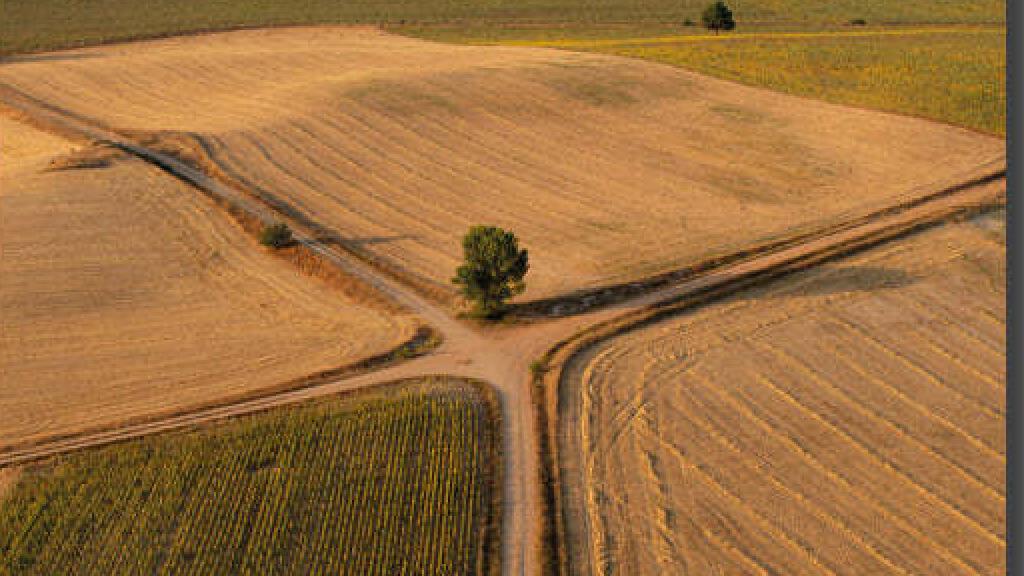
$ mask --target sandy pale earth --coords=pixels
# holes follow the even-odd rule
[[[354,243],[445,289],[461,254],[459,239],[469,225],[487,223],[511,227],[531,251],[532,268],[526,298],[546,297],[579,288],[633,279],[883,204],[924,188],[936,189],[1005,152],[1001,140],[925,121],[831,105],[717,81],[667,66],[609,56],[527,48],[450,46],[389,35],[375,30],[328,27],[245,31],[74,50],[43,58],[23,57],[0,66],[0,81],[51,104],[118,129],[187,131],[199,135],[222,170],[260,193],[282,199]]]
[[[587,517],[573,532],[588,540],[591,563],[601,574],[1001,574],[1005,569],[1005,223],[1000,215],[944,227],[766,287],[739,298],[615,338],[582,357],[573,370],[581,406],[582,453]]]
[[[71,149],[70,143],[0,117],[3,149],[0,191],[0,446],[117,423],[125,418],[170,411],[277,384],[387,350],[411,335],[417,323],[413,317],[391,315],[352,301],[265,252],[198,192],[139,160],[122,160],[107,168],[45,171],[50,159]]]

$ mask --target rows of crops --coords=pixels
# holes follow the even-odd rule
[[[581,494],[568,489],[569,525],[566,532],[592,538],[578,556],[604,574],[997,575],[1006,574],[1006,277],[1005,214],[993,213],[966,222],[939,227],[759,287],[739,295],[606,340],[573,361],[563,424],[564,452],[585,465],[566,468],[566,485],[582,484]]]
[[[1006,108],[1005,27],[939,27],[932,28],[791,32],[743,32],[718,36],[704,34],[626,37],[612,31],[607,34],[561,32],[556,38],[547,33],[526,31],[506,33],[499,37],[451,33],[438,35],[422,30],[424,36],[455,41],[531,45],[600,52],[653,60],[752,85],[833,102],[925,117],[996,134],[1005,134]]]
[[[450,382],[414,385],[388,395],[360,396],[259,415],[210,430],[157,437],[67,457],[25,475],[0,512],[0,573],[7,574],[388,574],[478,574],[486,562],[495,438],[488,402],[470,384]]]

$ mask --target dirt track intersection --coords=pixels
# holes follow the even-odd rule
[[[538,460],[529,366],[553,344],[595,324],[638,313],[659,302],[745,282],[802,259],[897,236],[907,228],[964,209],[1003,201],[1003,142],[970,132],[924,121],[810,102],[712,80],[666,67],[607,57],[532,49],[458,48],[387,36],[375,31],[316,28],[241,32],[84,49],[67,59],[0,65],[5,105],[44,125],[119,144],[130,153],[95,177],[151,179],[151,190],[173,188],[175,206],[196,186],[210,197],[241,195],[264,211],[269,201],[285,203],[303,218],[344,234],[364,252],[404,272],[396,278],[309,233],[302,240],[347,272],[384,293],[444,335],[444,345],[426,357],[348,379],[39,444],[0,455],[1,465],[236,415],[410,375],[447,373],[485,379],[497,388],[504,412],[505,466],[504,573],[536,573],[541,500],[536,484]],[[532,324],[478,328],[455,319],[445,294],[431,298],[403,283],[402,277],[442,287],[456,260],[460,231],[482,219],[515,229],[536,259],[530,299],[557,296],[573,290],[633,280],[790,235],[820,230],[787,247],[758,253],[653,292],[584,314]],[[205,174],[188,163],[137,144],[137,134],[157,130],[196,136],[219,173]],[[367,322],[412,328],[412,315],[374,315],[367,309]],[[948,193],[863,220],[864,214],[948,189]],[[196,194],[187,210],[212,220],[217,209]],[[335,338],[345,351],[371,349],[361,329],[358,337]],[[338,295],[308,296],[310,309],[337,308]],[[124,402],[116,419],[146,418],[148,409]],[[259,260],[255,247],[233,239],[241,261]],[[323,334],[323,324],[295,321],[313,334]],[[402,339],[394,332],[376,341],[378,348]],[[222,235],[237,234],[226,221],[217,223]],[[307,278],[299,291],[323,290]],[[5,186],[0,202],[5,202],[18,188]],[[352,326],[334,321],[341,334],[352,334]],[[60,178],[60,171],[26,179]],[[225,393],[205,387],[209,400]],[[726,165],[735,178],[717,178]],[[980,177],[962,190],[948,188]],[[750,128],[738,138],[735,126]]]

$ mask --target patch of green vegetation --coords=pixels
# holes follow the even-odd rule
[[[758,30],[713,36],[705,33],[627,36],[614,32],[603,36],[592,31],[570,37],[571,31],[521,32],[520,36],[511,33],[491,42],[475,35],[464,38],[465,42],[539,46],[605,53],[656,61],[747,84],[838,103],[919,116],[995,134],[1005,135],[1006,107],[1005,27],[943,27],[898,29],[876,28],[835,30],[773,31]],[[449,33],[446,40],[460,40]]]
[[[570,99],[593,106],[621,106],[635,103],[636,99],[629,91],[628,83],[612,81],[596,81],[592,79],[577,79],[570,76],[549,74],[539,78],[539,80],[564,96]]]
[[[474,386],[461,381],[441,380],[407,384],[260,414],[201,431],[156,436],[111,447],[69,455],[26,471],[0,510],[0,574],[442,574],[480,574],[497,558],[487,544],[497,542],[491,491],[497,471],[495,405]]]
[[[292,243],[293,237],[291,229],[285,223],[280,222],[267,225],[260,231],[259,240],[261,244],[268,247],[277,249],[285,247]]]
[[[346,97],[363,104],[368,104],[385,111],[390,115],[408,117],[437,114],[442,112],[447,114],[456,115],[460,114],[460,108],[437,93],[426,90],[414,83],[385,79],[369,79],[346,92]]]
[[[926,117],[996,134],[1005,134],[1006,108],[1005,70],[1005,29],[977,29],[931,34],[868,36],[818,36],[802,38],[768,38],[740,39],[723,42],[683,42],[672,44],[601,46],[598,51],[659,61],[739,82],[833,102]]]
[[[519,247],[518,239],[514,233],[495,226],[478,225],[470,227],[463,239],[464,262],[456,270],[452,283],[456,285],[463,297],[474,304],[473,315],[479,318],[498,319],[507,310],[506,300],[525,291],[524,278],[529,269],[529,258],[528,251]]]
[[[499,30],[509,27],[534,28],[627,26],[680,27],[685,19],[698,20],[708,0],[596,0],[585,2],[566,0],[485,0],[454,2],[432,2],[424,0],[357,0],[343,3],[336,0],[305,0],[301,2],[283,2],[276,0],[220,0],[213,2],[196,2],[192,0],[164,0],[144,3],[137,0],[6,0],[0,3],[0,54],[45,50],[104,42],[251,26],[330,23],[373,24],[464,30],[472,29]],[[732,6],[738,29],[763,24],[802,27],[825,24],[838,25],[857,19],[888,24],[1005,23],[1005,1],[1001,0],[973,0],[962,2],[889,2],[881,0],[840,0],[820,3],[806,0],[765,0],[755,3]]]

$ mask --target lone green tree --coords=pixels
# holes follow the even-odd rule
[[[529,268],[527,249],[519,249],[518,240],[513,233],[494,226],[472,226],[463,239],[464,263],[458,267],[452,282],[457,285],[464,296],[475,303],[475,312],[486,317],[494,317],[504,310],[506,298],[522,293],[525,288],[524,277]]]
[[[702,15],[702,21],[705,27],[714,31],[717,35],[721,29],[727,31],[735,29],[735,22],[733,18],[732,12],[723,1],[719,0],[707,6]]]

